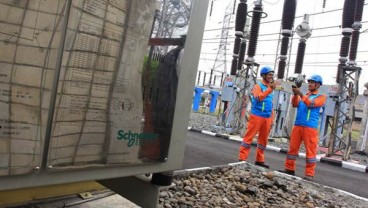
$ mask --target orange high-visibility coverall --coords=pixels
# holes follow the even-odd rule
[[[318,142],[318,132],[316,128],[304,126],[295,125],[292,130],[289,148],[285,164],[285,170],[295,171],[296,168],[295,163],[302,141],[303,142],[306,150],[306,162],[305,175],[314,177],[315,171],[316,161]],[[312,100],[308,97],[313,94],[317,96],[318,90],[312,93],[310,92],[303,96],[301,100],[308,108],[313,107],[323,107],[326,101],[326,96],[322,94]],[[292,99],[292,103],[293,107],[298,107],[300,99],[299,95],[294,95]]]
[[[239,161],[245,161],[248,157],[250,151],[252,140],[258,132],[258,142],[256,152],[256,162],[265,162],[264,155],[264,151],[266,147],[270,131],[273,118],[273,108],[271,108],[272,116],[268,118],[263,117],[251,114],[247,125],[247,129],[240,147],[239,156]],[[263,101],[267,96],[273,92],[273,89],[268,86],[270,85],[263,80],[262,79],[262,83],[268,87],[265,91],[262,92],[261,88],[257,83],[254,87],[252,91],[253,96],[260,101]]]

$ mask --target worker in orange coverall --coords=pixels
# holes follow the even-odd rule
[[[260,74],[263,79],[262,81],[255,84],[252,90],[252,101],[251,114],[248,123],[246,132],[240,146],[239,161],[243,161],[247,160],[250,150],[253,139],[258,132],[258,142],[256,152],[256,158],[255,165],[261,166],[269,169],[269,165],[265,164],[264,151],[266,147],[271,127],[273,116],[273,91],[276,85],[273,80],[274,72],[270,66],[266,66],[261,69]]]
[[[292,98],[292,103],[293,107],[297,107],[297,114],[293,129],[292,130],[290,142],[285,164],[285,170],[280,171],[291,175],[295,175],[295,161],[298,156],[298,152],[302,142],[303,142],[306,149],[306,160],[305,175],[304,179],[308,180],[312,180],[315,173],[316,160],[318,141],[318,131],[317,131],[319,120],[321,107],[325,105],[326,99],[326,95],[319,93],[318,88],[322,85],[323,81],[321,76],[317,75],[312,75],[308,80],[308,92],[305,96],[296,86],[293,86],[292,90],[294,94]]]

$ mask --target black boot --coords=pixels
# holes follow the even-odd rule
[[[255,165],[260,166],[265,168],[269,168],[269,165],[268,165],[263,162],[257,162],[256,160]]]
[[[313,181],[313,176],[309,176],[307,175],[303,177],[303,179],[309,181]]]
[[[290,170],[286,169],[284,170],[279,170],[279,172],[294,176],[295,176],[295,171]]]

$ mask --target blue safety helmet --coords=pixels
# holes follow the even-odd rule
[[[271,72],[274,73],[274,69],[273,71],[272,68],[269,66],[265,66],[261,68],[260,74],[261,76],[265,74],[267,74]]]
[[[320,83],[321,86],[323,83],[322,77],[319,75],[313,75],[306,81],[311,81],[309,80],[314,81]]]

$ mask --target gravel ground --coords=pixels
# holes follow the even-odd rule
[[[332,188],[304,180],[298,177],[294,177],[255,166],[245,162],[242,162],[232,166],[228,165],[206,169],[187,171],[183,170],[175,173],[172,185],[168,188],[161,191],[159,201],[159,208],[183,208],[196,207],[200,208],[204,207],[219,208],[237,208],[241,207],[248,208],[268,207],[283,208],[319,207],[330,208],[364,208],[368,207],[368,199],[364,199]],[[192,113],[189,126],[198,129],[219,133],[226,133],[213,126],[217,123],[217,118],[211,115],[195,113]],[[275,142],[270,145],[277,146],[287,147],[286,143],[279,143]],[[361,162],[367,162],[367,157],[363,158],[362,156],[353,154],[352,157],[362,157]]]
[[[174,177],[173,186],[160,192],[159,208],[170,208],[177,207],[184,208],[195,207],[232,208],[247,207],[251,208],[260,207],[291,208],[307,207],[346,208],[350,207],[359,208],[368,207],[368,201],[362,199],[334,189],[317,184],[312,182],[308,182],[297,177],[292,177],[271,171],[265,172],[265,169],[256,167],[247,163],[243,163],[233,166],[227,166],[210,169],[186,172],[180,173]]]
[[[223,134],[227,134],[227,132],[223,129],[216,127],[216,124],[218,124],[218,119],[216,116],[208,114],[196,113],[191,113],[190,117],[189,126],[194,128],[196,129],[205,130],[217,133]],[[350,160],[351,162],[355,162],[363,165],[368,166],[368,159],[367,155],[364,155],[355,153],[351,153],[350,156]],[[276,142],[269,142],[268,145],[284,148],[288,148],[288,143]],[[300,152],[305,152],[305,150],[303,146],[302,146],[300,150]],[[322,152],[317,153],[320,154],[324,152]]]

